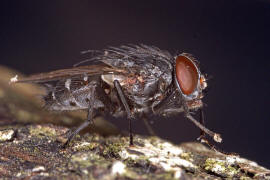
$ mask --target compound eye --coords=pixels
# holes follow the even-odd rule
[[[185,95],[189,95],[190,94],[194,91],[197,86],[198,80],[198,72],[195,66],[191,60],[185,56],[181,55],[176,58],[176,77],[179,85],[182,91]]]

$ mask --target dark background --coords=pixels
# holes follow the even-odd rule
[[[2,1],[0,7],[1,20],[0,29],[0,64],[14,68],[27,74],[70,67],[81,60],[80,51],[91,49],[98,49],[130,43],[136,44],[141,43],[152,45],[168,50],[172,53],[189,52],[199,59],[203,70],[214,78],[208,82],[211,88],[204,100],[207,105],[207,127],[222,134],[224,142],[219,147],[226,151],[238,153],[259,163],[270,168],[269,150],[270,146],[269,117],[270,63],[270,1],[248,0],[202,0],[192,1],[188,0],[176,1],[130,1],[92,1],[80,0],[66,1]],[[180,114],[178,118],[161,119],[154,122],[153,127],[159,135],[176,143],[196,140],[200,131]],[[136,121],[134,130],[138,133],[146,133],[142,122]],[[127,122],[120,120],[119,126],[127,130]]]

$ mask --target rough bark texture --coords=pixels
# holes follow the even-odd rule
[[[98,134],[94,133],[77,136],[67,148],[63,149],[61,146],[66,140],[66,136],[69,129],[62,126],[73,126],[85,118],[85,114],[79,113],[63,113],[59,114],[49,113],[42,109],[39,101],[35,96],[41,93],[36,86],[28,85],[9,85],[8,81],[15,74],[2,67],[0,69],[0,178],[37,179],[222,179],[226,178],[231,179],[270,179],[270,171],[260,166],[253,162],[237,156],[230,156],[215,152],[198,143],[184,143],[180,145],[174,145],[169,142],[156,137],[151,137],[135,136],[135,145],[130,148],[128,138],[119,135],[110,136],[105,138],[99,134],[106,135],[119,133],[116,127],[100,118],[94,121],[97,127],[91,129],[98,129]]]

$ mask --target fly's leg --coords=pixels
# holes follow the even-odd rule
[[[212,149],[215,151],[221,152],[221,151],[217,149],[214,145],[210,143],[206,137],[206,133],[202,130],[200,128],[200,137],[198,139],[201,143],[205,143],[206,144]],[[199,109],[200,117],[200,122],[204,127],[205,125],[205,117],[203,109],[201,109],[203,108]]]
[[[207,140],[205,131],[204,131],[200,129],[200,137],[197,139],[203,143],[207,144],[210,148],[216,150],[215,146],[213,145]],[[203,109],[202,108],[199,110],[200,114],[200,122],[204,127],[205,125],[205,117]]]
[[[200,114],[200,122],[204,127],[205,125],[205,117],[203,109],[202,108],[199,110]],[[205,137],[206,134],[205,133],[203,130],[200,130],[200,136]]]
[[[217,152],[218,152],[228,155],[237,155],[239,154],[228,152],[222,151],[222,150],[217,148],[216,146],[209,142],[207,138],[206,137],[206,133],[202,130],[200,130],[200,137],[198,139],[201,143],[205,143],[206,144],[212,149]],[[205,117],[203,109],[201,107],[200,112],[200,122],[204,127],[205,125]]]
[[[88,126],[90,124],[94,124],[93,119],[94,113],[95,91],[95,87],[93,87],[91,91],[91,95],[89,101],[89,105],[88,109],[87,120],[84,122],[78,127],[77,127],[75,131],[74,131],[68,136],[68,140],[66,142],[63,146],[63,148],[67,147],[72,139],[82,130]]]
[[[196,139],[202,143],[205,143],[213,149],[212,147],[214,147],[212,144],[211,146],[209,142],[206,138],[206,133],[202,130],[200,128],[200,136]],[[204,127],[205,125],[205,117],[204,112],[202,108],[199,109],[200,117],[200,122]]]
[[[156,136],[156,134],[153,129],[149,123],[148,118],[144,116],[143,115],[142,119],[147,129],[148,133],[152,136]]]
[[[133,145],[133,138],[132,127],[131,122],[134,117],[132,115],[131,111],[124,94],[121,88],[121,86],[118,80],[114,80],[114,86],[116,89],[121,102],[123,105],[127,114],[127,117],[129,121],[129,131],[130,145]]]
[[[222,142],[222,138],[221,138],[220,134],[214,132],[208,129],[196,120],[189,114],[187,114],[186,117],[192,122],[206,134],[213,138],[213,140],[219,143]]]
[[[74,131],[68,136],[68,140],[66,142],[63,146],[63,148],[66,148],[69,144],[70,142],[74,137],[75,136],[83,129],[88,126],[91,122],[87,119],[83,124],[82,124]]]
[[[208,129],[202,124],[192,117],[189,112],[188,108],[186,104],[184,104],[185,117],[189,119],[192,122],[199,128],[200,128],[201,131],[204,131],[200,133],[205,134],[206,134],[213,138],[213,140],[219,143],[223,141],[222,140],[221,135],[212,131]]]

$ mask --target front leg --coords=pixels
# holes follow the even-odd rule
[[[206,137],[206,133],[202,130],[200,130],[200,137],[198,139],[201,143],[205,143],[207,145],[212,149],[217,152],[218,152],[228,155],[238,155],[235,153],[226,152],[222,150],[217,148],[216,146],[209,142],[207,138]],[[204,127],[205,125],[205,117],[203,109],[204,108],[200,108],[200,122]],[[214,140],[216,141],[215,138]]]
[[[201,133],[203,136],[204,138],[205,134],[206,134],[213,138],[213,140],[219,143],[223,142],[222,141],[221,135],[212,131],[208,129],[202,124],[195,119],[191,116],[186,103],[183,104],[184,109],[185,117],[189,119],[192,123],[193,122],[199,129],[200,127]],[[204,120],[201,119],[200,121],[204,123]],[[202,116],[201,116],[202,118],[204,117]]]
[[[130,142],[130,146],[133,145],[133,135],[132,131],[131,120],[134,118],[131,112],[130,108],[128,104],[125,96],[121,88],[121,86],[118,80],[114,80],[114,87],[115,87],[121,102],[124,107],[127,114],[127,117],[129,121],[129,132]]]
[[[205,125],[205,117],[204,112],[202,108],[199,109],[200,115],[200,122],[204,127]],[[205,132],[202,130],[200,130],[200,136],[205,136]]]
[[[200,128],[200,137],[198,139],[201,143],[205,143],[206,144],[212,149],[216,151],[221,152],[223,153],[224,152],[218,149],[212,144],[210,143],[206,137],[206,133],[202,130]],[[205,117],[204,113],[203,108],[201,108],[199,109],[200,117],[200,122],[204,127],[205,125]]]

